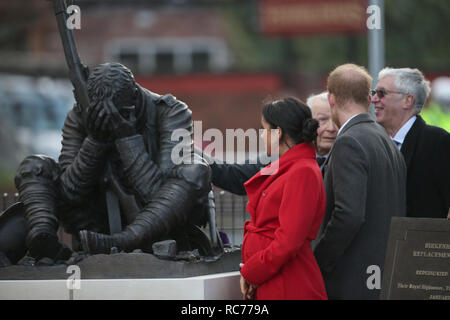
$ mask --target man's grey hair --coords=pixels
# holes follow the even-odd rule
[[[306,101],[307,106],[312,110],[314,101],[317,99],[325,101],[328,105],[328,91],[324,91],[324,92],[317,94],[309,96]]]
[[[389,76],[393,76],[395,80],[394,81],[397,91],[401,92],[405,94],[410,94],[414,96],[414,106],[417,115],[421,110],[427,99],[429,95],[431,90],[430,86],[430,82],[426,79],[421,71],[417,69],[405,68],[383,68],[379,73],[378,77],[380,80],[385,77]]]

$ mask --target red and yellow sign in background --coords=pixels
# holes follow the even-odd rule
[[[367,8],[368,0],[260,0],[259,12],[260,14],[260,27],[263,34],[279,36],[294,35],[330,34],[337,33],[361,33],[366,32]]]

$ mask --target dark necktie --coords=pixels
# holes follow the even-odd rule
[[[316,159],[319,166],[320,167],[322,166],[326,159],[326,157],[317,157],[317,159]]]

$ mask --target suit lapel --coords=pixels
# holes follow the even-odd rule
[[[401,151],[405,159],[406,164],[408,169],[410,167],[410,163],[415,151],[419,137],[426,124],[423,119],[418,115],[417,118],[413,125],[407,134],[403,143],[401,147]]]
[[[328,156],[323,165],[321,170],[323,178],[325,175],[325,173],[327,169],[329,160],[331,156],[331,149],[329,155],[330,156]]]

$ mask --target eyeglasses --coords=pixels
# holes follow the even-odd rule
[[[385,95],[392,93],[394,93],[406,95],[408,93],[394,91],[388,90],[384,88],[379,88],[381,89],[371,90],[371,93],[370,91],[372,98],[375,94],[379,97],[378,98],[382,99]]]

